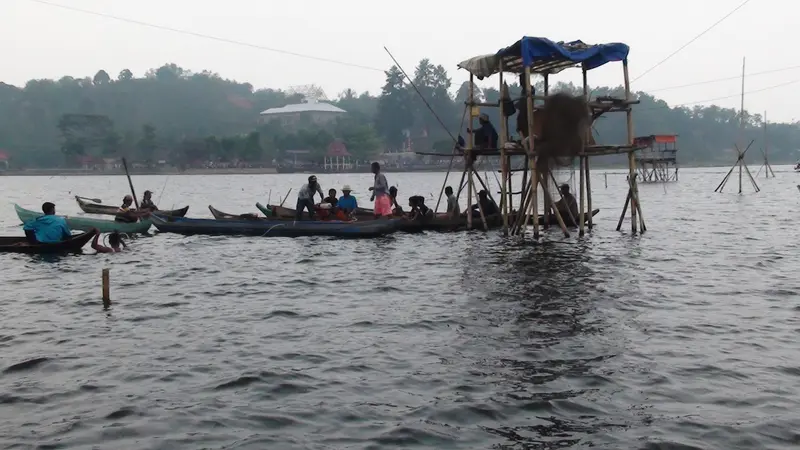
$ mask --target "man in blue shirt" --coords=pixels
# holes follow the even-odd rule
[[[23,230],[25,231],[26,237],[33,242],[44,243],[57,243],[71,238],[72,234],[66,222],[65,217],[55,216],[55,205],[50,202],[45,202],[42,206],[44,215],[39,217],[24,224]]]
[[[355,213],[358,207],[357,201],[355,197],[351,195],[352,190],[349,185],[345,185],[342,189],[343,195],[339,198],[337,207],[349,215]]]

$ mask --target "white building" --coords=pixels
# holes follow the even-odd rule
[[[326,124],[347,113],[346,111],[331,104],[310,100],[304,103],[287,105],[282,107],[268,109],[260,113],[260,123],[265,123],[275,121],[279,121],[282,126],[293,126],[304,122],[322,125]]]

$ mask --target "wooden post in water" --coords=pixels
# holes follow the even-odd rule
[[[102,271],[102,295],[103,305],[105,309],[109,308],[111,304],[110,296],[109,273],[109,269],[105,267]]]
[[[538,159],[535,154],[534,102],[531,81],[531,70],[529,66],[524,67],[524,81],[527,113],[528,139],[529,144],[527,151],[529,162],[529,170],[531,174],[531,179],[529,195],[530,197],[534,231],[534,240],[539,240],[538,205],[538,185],[539,181],[538,172]],[[527,227],[527,213],[523,222],[522,227]]]

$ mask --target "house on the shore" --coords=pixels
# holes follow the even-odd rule
[[[272,123],[277,123],[286,128],[295,129],[302,125],[309,123],[319,125],[327,125],[348,112],[331,104],[314,100],[310,100],[304,103],[287,105],[282,107],[268,109],[261,112],[259,121],[261,124]]]
[[[9,166],[10,156],[6,151],[0,150],[0,168],[4,168],[5,170],[9,170]]]

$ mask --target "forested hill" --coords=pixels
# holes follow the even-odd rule
[[[225,79],[211,72],[192,73],[174,64],[168,64],[137,77],[127,69],[113,77],[101,69],[91,78],[64,77],[58,80],[31,80],[22,88],[0,83],[0,149],[10,155],[15,166],[65,166],[76,155],[109,156],[125,155],[144,160],[167,159],[178,162],[210,157],[225,160],[237,158],[252,161],[266,161],[280,157],[283,150],[302,148],[323,153],[332,139],[341,139],[356,156],[366,160],[385,150],[398,149],[406,139],[402,130],[409,130],[412,137],[427,136],[415,141],[415,150],[449,150],[453,143],[395,66],[386,71],[386,85],[378,96],[349,89],[339,94],[334,103],[349,113],[330,126],[319,128],[311,125],[296,132],[288,132],[276,126],[258,124],[258,113],[266,109],[301,102],[302,96],[275,89],[255,89],[250,84]],[[679,160],[685,164],[731,163],[729,150],[736,139],[739,122],[737,110],[716,107],[670,107],[664,102],[644,92],[637,92],[641,103],[634,108],[634,126],[636,135],[659,134],[679,134]],[[446,69],[422,59],[414,72],[415,83],[440,118],[455,135],[461,123],[468,85],[453,86]],[[800,124],[769,124],[770,155],[774,162],[795,162],[800,144]],[[618,114],[599,119],[595,126],[598,142],[623,143],[625,139],[624,115]],[[73,133],[75,113],[103,119],[93,125],[96,134],[90,139],[76,140]],[[747,140],[756,139],[755,150],[763,144],[762,116],[745,113]],[[591,87],[595,96],[619,94],[620,88]],[[475,93],[486,101],[495,101],[500,95],[495,88]],[[557,84],[553,90],[579,90],[570,84]],[[749,160],[760,158],[759,150],[748,153]],[[518,85],[509,88],[518,92]]]

